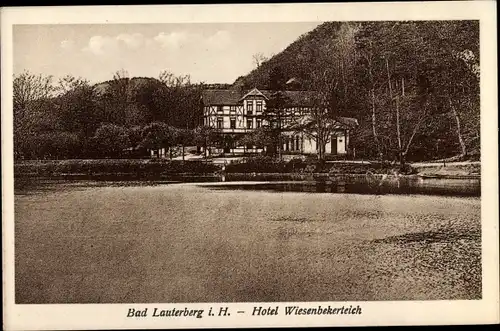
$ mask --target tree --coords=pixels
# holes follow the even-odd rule
[[[55,91],[58,95],[63,95],[71,91],[78,90],[78,89],[86,87],[90,85],[90,83],[87,79],[80,77],[75,77],[71,75],[65,75],[65,76],[59,79],[58,82],[57,86],[54,87]]]
[[[376,89],[378,89],[379,82],[375,80],[379,77],[375,73],[376,68],[374,40],[371,38],[376,28],[375,23],[368,23],[363,25],[363,27],[360,32],[356,35],[356,47],[360,56],[358,59],[359,67],[363,72],[357,77],[361,84],[367,87],[369,103],[371,112],[370,120],[371,126],[371,130],[377,151],[377,156],[382,154],[381,146],[381,142],[379,138],[377,127],[378,126],[377,117],[377,108]]]
[[[271,70],[269,78],[269,84],[270,94],[268,99],[266,102],[266,107],[263,113],[262,117],[268,124],[273,136],[274,140],[276,146],[272,147],[272,152],[277,151],[278,157],[281,161],[282,155],[282,133],[284,130],[284,118],[286,115],[286,110],[291,102],[285,92],[286,77],[281,66],[276,66]]]
[[[54,107],[56,108],[64,130],[74,132],[81,136],[85,143],[93,136],[103,117],[97,111],[97,95],[94,86],[91,86],[87,80],[80,78],[75,78],[72,76],[68,75],[59,81],[59,85],[58,89],[59,95],[54,100]]]
[[[362,58],[360,67],[367,78],[365,81],[369,87],[369,97],[372,111],[371,122],[373,135],[380,153],[383,149],[385,154],[390,153],[396,156],[400,164],[404,165],[408,153],[418,134],[429,124],[432,119],[431,113],[434,109],[430,104],[428,98],[429,91],[422,84],[425,79],[425,64],[430,54],[423,52],[425,42],[419,31],[415,22],[383,22],[364,24],[358,39],[358,44]],[[376,108],[380,109],[377,114]]]
[[[180,128],[186,128],[193,129],[199,125],[201,115],[200,111],[201,93],[204,87],[204,83],[195,84],[191,83],[190,75],[181,75],[177,76],[170,72],[166,71],[162,71],[159,76],[159,80],[161,84],[161,89],[158,89],[154,97],[159,106],[158,110],[160,111],[161,119],[157,116],[156,120],[162,120],[171,125]]]
[[[189,85],[191,85],[191,80],[190,75],[181,75],[177,76],[171,72],[167,71],[168,70],[164,70],[160,72],[159,77],[159,81],[163,84],[168,87],[181,87]]]
[[[176,143],[176,137],[177,133],[175,128],[169,126],[163,122],[153,122],[143,127],[142,133],[142,141],[141,146],[147,149],[153,150],[163,148],[169,149],[170,154],[170,158],[172,158],[172,152],[171,147]]]
[[[212,128],[208,126],[199,126],[193,131],[194,137],[194,142],[199,146],[203,147],[204,155],[205,158],[209,157],[208,156],[208,147],[211,143],[212,142],[217,140],[218,139],[218,135],[216,131]]]
[[[174,125],[168,121],[168,116],[172,105],[167,102],[165,98],[166,94],[166,89],[160,81],[152,78],[132,78],[129,89],[130,91],[130,103],[126,111],[126,121],[128,126],[141,125],[145,125],[148,123],[156,121],[163,121],[170,125]]]
[[[13,85],[13,105],[15,113],[25,111],[34,101],[49,98],[53,95],[54,89],[52,78],[52,76],[35,75],[28,71],[24,71],[23,73],[14,76]]]
[[[129,147],[130,142],[127,129],[121,126],[114,124],[102,124],[96,131],[93,139],[101,155],[106,157],[111,156],[120,156],[125,148]]]
[[[435,25],[430,22],[423,22],[419,27],[421,33],[427,41],[425,51],[429,56],[426,67],[430,83],[433,87],[434,93],[432,93],[433,103],[441,105],[443,109],[448,110],[455,125],[455,132],[460,148],[459,158],[465,157],[468,153],[468,145],[472,148],[479,148],[479,80],[480,76],[479,69],[479,21],[445,21]]]
[[[194,140],[194,134],[193,130],[187,129],[179,129],[177,130],[176,139],[176,143],[181,145],[182,147],[182,159],[184,162],[185,158],[185,146],[192,144]]]
[[[474,49],[473,53],[479,48],[474,45],[478,38],[471,22],[386,22],[381,24],[373,37],[376,41],[377,56],[383,68],[378,74],[383,77],[382,71],[385,71],[386,82],[385,95],[385,108],[389,110],[387,128],[394,139],[391,144],[396,152],[400,163],[404,164],[416,137],[435,125],[431,125],[441,109],[449,109],[456,124],[456,135],[461,149],[460,158],[467,154],[462,118],[472,118],[471,113],[479,101],[478,76],[477,72],[478,64],[474,62],[474,56],[469,55],[465,61],[461,55],[470,48]]]
[[[256,68],[259,68],[262,64],[262,63],[267,61],[268,59],[263,53],[259,52],[252,56],[254,64],[255,64]]]
[[[14,152],[16,157],[20,157],[24,153],[31,153],[25,148],[28,146],[33,146],[29,141],[33,135],[40,131],[40,129],[56,129],[58,120],[47,110],[53,107],[51,100],[54,90],[52,76],[36,75],[26,70],[20,74],[14,76],[13,83],[13,90],[14,140]],[[51,114],[45,117],[44,114]]]
[[[125,114],[131,100],[129,91],[130,79],[127,72],[123,69],[114,73],[112,80],[108,82],[107,87],[100,98],[100,105],[102,109],[105,121],[109,123],[114,123],[118,125],[126,125],[126,118]]]
[[[257,146],[257,148],[265,148],[266,154],[274,154],[274,150],[276,142],[273,130],[268,127],[260,127],[247,134],[244,135],[236,142],[240,145],[250,145]]]
[[[283,91],[273,91],[269,97],[266,103],[266,108],[263,113],[263,117],[268,124],[274,138],[273,140],[276,146],[271,150],[277,151],[279,160],[283,159],[282,158],[282,151],[283,147],[282,138],[283,132],[286,128],[284,122],[286,115],[286,111],[287,107],[290,103],[289,99]]]

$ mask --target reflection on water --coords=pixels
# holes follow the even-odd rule
[[[252,190],[282,192],[340,193],[375,194],[418,194],[464,196],[481,196],[480,178],[428,178],[417,176],[384,176],[344,175],[344,176],[325,178],[311,178],[307,180],[285,181],[274,180],[261,182],[241,181],[212,184],[204,184],[204,186],[214,190]],[[218,176],[197,176],[175,175],[164,177],[145,177],[138,175],[113,175],[99,176],[91,175],[87,176],[77,176],[64,176],[49,178],[15,178],[15,188],[16,194],[25,194],[29,192],[59,189],[63,186],[68,187],[134,186],[142,186],[161,185],[181,183],[197,183],[220,182],[225,180]]]
[[[251,190],[283,192],[336,193],[377,194],[417,194],[440,195],[463,196],[481,196],[480,179],[446,179],[411,177],[402,177],[381,181],[374,181],[369,178],[357,177],[359,178],[351,178],[332,180],[320,180],[296,182],[237,183],[232,183],[213,185],[204,185],[214,190]]]
[[[53,176],[49,178],[43,177],[14,177],[14,187],[16,195],[22,195],[55,191],[59,191],[65,188],[111,187],[140,186],[154,186],[181,183],[192,183],[215,182],[219,182],[220,178],[213,176],[188,176],[184,175],[160,176],[146,176],[139,174],[96,175],[69,175]]]

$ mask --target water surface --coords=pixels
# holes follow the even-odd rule
[[[223,302],[418,300],[481,299],[481,276],[480,199],[475,197],[408,195],[331,194],[288,191],[214,190],[212,184],[137,182],[71,182],[48,182],[41,186],[18,188],[15,198],[15,269],[16,303],[94,303]]]

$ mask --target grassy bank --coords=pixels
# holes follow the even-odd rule
[[[281,161],[265,157],[257,157],[239,160],[231,163],[225,169],[226,173],[281,173],[285,174],[289,173],[300,174],[326,173],[333,174],[365,174],[369,172],[376,174],[384,174],[391,173],[397,170],[405,174],[412,174],[416,173],[410,165],[406,165],[402,167],[386,162],[368,162],[364,163],[342,162],[327,162],[321,163],[316,160],[311,160],[293,159],[289,161]]]
[[[50,177],[64,175],[115,175],[134,174],[147,176],[152,175],[187,174],[211,174],[220,170],[220,167],[214,164],[197,161],[184,162],[180,161],[173,161],[162,159],[96,159],[82,160],[76,159],[74,160],[66,160],[22,161],[14,163],[14,175],[21,177],[30,176]]]
[[[480,162],[463,162],[459,163],[448,163],[420,164],[411,165],[419,174],[428,176],[445,177],[475,176],[480,176],[481,172],[481,166]]]
[[[405,175],[421,175],[435,177],[472,177],[480,175],[480,163],[442,164],[431,164],[427,163],[411,165],[407,165],[402,169],[397,165],[379,162],[366,162],[362,163],[350,162],[332,162],[321,164],[314,161],[307,161],[294,159],[290,161],[278,161],[266,158],[258,157],[232,161],[223,168],[227,179],[234,178],[250,179],[254,178],[276,180],[302,180],[311,178],[344,175],[362,175],[371,174],[378,175],[399,173]],[[137,178],[146,177],[157,177],[177,175],[207,175],[216,176],[221,173],[223,165],[202,160],[192,161],[186,161],[162,159],[92,159],[86,160],[75,159],[71,160],[27,160],[19,161],[14,164],[14,173],[16,177],[54,177],[67,176],[71,177],[130,176]]]

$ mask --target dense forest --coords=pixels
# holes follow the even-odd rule
[[[239,77],[234,83],[238,88],[247,89],[255,86],[261,88],[268,87],[268,78],[278,66],[287,78],[293,77],[302,82],[302,88],[328,93],[330,100],[328,105],[336,115],[358,118],[360,126],[353,136],[353,146],[364,155],[383,155],[387,158],[399,153],[411,160],[426,160],[451,157],[462,158],[467,157],[478,158],[480,153],[479,21],[424,21],[415,22],[329,22],[302,36],[279,54],[261,63],[245,77]]]
[[[277,71],[281,72],[282,86],[289,78],[295,78],[301,89],[317,91],[330,116],[355,117],[361,125],[352,133],[351,146],[359,157],[403,158],[409,160],[426,160],[444,158],[478,158],[480,145],[479,38],[479,23],[475,21],[425,21],[417,22],[327,22],[299,38],[282,52],[268,59],[260,58],[252,72],[237,79],[232,85],[192,83],[189,76],[176,76],[167,71],[160,73],[159,78],[129,78],[126,71],[117,72],[112,80],[93,85],[84,79],[68,76],[57,81],[49,77],[26,72],[14,77],[14,133],[16,157],[31,158],[81,158],[111,156],[119,157],[125,149],[206,143],[211,133],[201,126],[201,91],[206,88],[269,88],[270,78]]]

